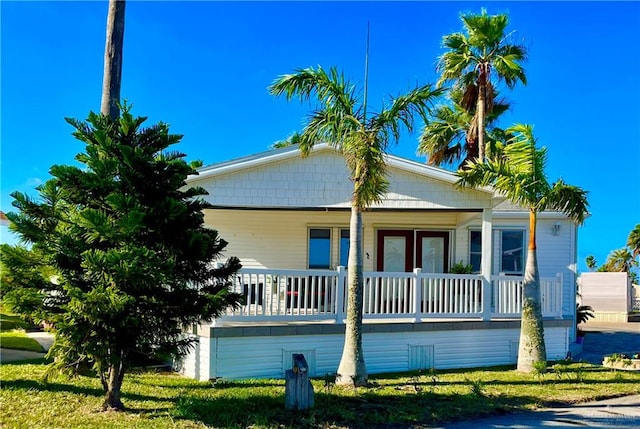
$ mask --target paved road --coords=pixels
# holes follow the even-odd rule
[[[612,428],[621,429],[640,429],[640,395],[635,395],[612,399],[563,407],[545,409],[538,411],[517,413],[452,424],[440,427],[440,429],[545,429],[551,428],[558,429],[593,428],[606,429]]]
[[[0,348],[0,362],[2,363],[19,361],[37,359],[44,357],[45,353],[41,353],[29,351],[8,349]]]
[[[584,338],[583,351],[576,358],[581,359],[594,364],[601,364],[604,356],[614,353],[633,353],[640,352],[640,323],[601,323],[589,322],[579,327],[587,333]]]
[[[0,348],[0,362],[12,362],[26,360],[38,359],[44,357],[45,353],[41,353],[29,351],[20,350],[4,349]],[[54,336],[47,332],[29,332],[27,335],[39,342],[45,351],[47,352],[53,343]]]

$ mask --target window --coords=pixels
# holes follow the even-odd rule
[[[308,261],[309,269],[331,269],[331,229],[327,228],[311,228],[309,232]]]
[[[482,244],[482,236],[481,231],[471,230],[469,233],[469,263],[473,268],[473,273],[479,273],[481,270]]]
[[[503,230],[501,233],[501,247],[500,272],[511,274],[523,274],[524,270],[524,231],[520,230]]]
[[[340,232],[339,255],[339,265],[346,267],[348,266],[348,259],[350,244],[350,233],[349,229],[341,229]]]

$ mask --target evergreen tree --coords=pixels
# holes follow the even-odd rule
[[[230,256],[222,266],[213,266],[212,261],[220,258],[227,244],[216,231],[205,227],[203,210],[209,205],[198,197],[207,193],[203,188],[185,188],[185,178],[197,172],[184,160],[185,154],[167,150],[180,141],[181,136],[169,133],[169,125],[162,123],[143,129],[144,117],[133,117],[125,104],[122,114],[114,120],[107,116],[90,113],[87,122],[66,119],[75,129],[74,136],[86,144],[86,150],[75,157],[82,166],[54,165],[51,169],[52,179],[38,187],[39,199],[17,192],[12,194],[17,212],[7,214],[21,240],[31,247],[2,245],[0,252],[3,269],[3,299],[18,313],[54,324],[56,340],[49,353],[55,360],[52,368],[71,371],[88,362],[94,365],[105,392],[103,409],[124,409],[120,396],[121,385],[133,354],[171,353],[176,356],[184,355],[195,341],[182,333],[185,327],[212,319],[229,307],[237,306],[242,296],[229,291],[230,277],[241,267],[238,259]]]

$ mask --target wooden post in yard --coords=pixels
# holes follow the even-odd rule
[[[313,387],[309,379],[308,372],[308,365],[303,354],[293,354],[292,365],[292,369],[286,371],[285,376],[285,410],[306,410],[314,407],[314,394]]]

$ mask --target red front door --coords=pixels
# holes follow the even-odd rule
[[[391,272],[408,272],[416,268],[421,268],[423,272],[438,273],[446,273],[449,269],[449,232],[443,231],[386,230],[377,230],[377,270]]]

